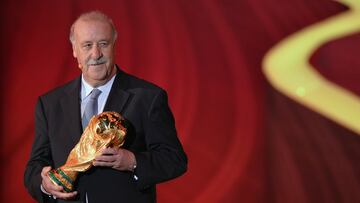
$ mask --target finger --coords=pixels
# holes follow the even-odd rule
[[[51,169],[51,167],[50,166],[46,166],[45,168],[44,166],[41,172],[41,175],[44,179],[44,175],[45,177],[46,175]]]
[[[95,166],[103,166],[108,167],[112,167],[116,164],[113,162],[108,162],[98,161],[94,161],[93,164]]]
[[[113,148],[106,148],[101,151],[101,155],[113,155],[117,153],[117,150]]]
[[[45,184],[50,191],[63,191],[63,187],[58,185],[57,185],[51,181],[49,180],[44,182],[46,183]]]
[[[99,155],[101,156],[97,156],[95,159],[95,161],[106,162],[112,162],[116,160],[116,157],[113,155]]]
[[[55,191],[61,191],[64,189],[62,188],[64,187],[57,185],[51,181],[49,177],[45,177],[47,178],[43,179],[42,184],[45,190],[51,193],[53,193]]]
[[[46,172],[45,173],[51,170],[51,166],[45,166],[44,168],[43,166],[42,172]]]
[[[47,171],[44,175],[43,173],[41,174],[42,178],[42,184],[45,190],[51,193],[51,191],[62,191],[64,187],[57,185],[51,181],[49,176],[48,175]],[[47,170],[43,170],[44,172]]]
[[[70,199],[74,198],[77,194],[77,191],[70,192],[68,193],[56,191],[55,191],[51,194],[57,198],[62,199]]]

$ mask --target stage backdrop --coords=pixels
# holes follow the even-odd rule
[[[34,137],[34,106],[38,96],[78,76],[80,72],[74,59],[68,37],[70,25],[80,13],[92,10],[100,10],[112,17],[118,30],[116,61],[123,70],[155,83],[167,90],[170,104],[174,113],[179,136],[189,157],[188,172],[179,179],[158,185],[158,203],[260,202],[360,202],[360,137],[352,131],[286,97],[268,83],[262,71],[262,60],[267,51],[287,36],[324,19],[348,10],[346,6],[334,1],[322,0],[149,0],[79,0],[49,1],[3,0],[1,8],[1,131],[0,164],[1,202],[34,202],[23,187],[23,174]],[[359,95],[360,61],[358,54],[360,50],[360,35],[355,33],[350,36],[325,44],[313,55],[311,62],[323,76]]]

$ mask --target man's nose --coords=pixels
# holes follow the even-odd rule
[[[93,46],[91,51],[91,55],[93,59],[98,59],[102,57],[103,55],[100,47],[98,46]]]

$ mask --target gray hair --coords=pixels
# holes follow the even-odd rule
[[[70,30],[70,34],[69,37],[70,41],[74,46],[75,41],[74,32],[75,26],[77,22],[82,20],[85,21],[103,21],[109,23],[112,29],[113,33],[113,41],[114,43],[117,38],[117,32],[113,22],[112,19],[103,13],[99,11],[89,11],[91,12],[84,13],[79,16],[72,25]]]

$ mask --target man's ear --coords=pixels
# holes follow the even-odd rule
[[[76,50],[75,45],[72,45],[73,54],[74,58],[77,58],[77,55],[75,50],[75,48]]]

